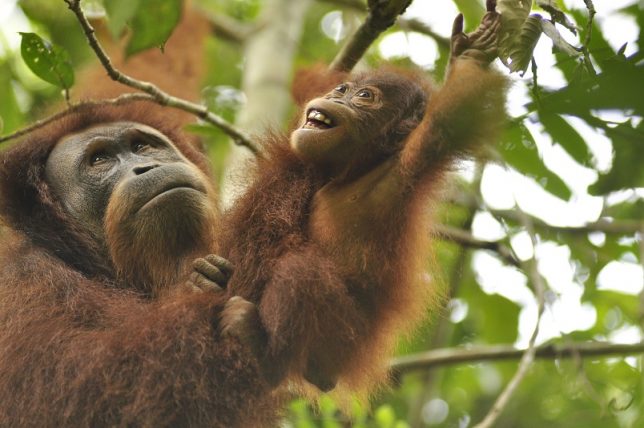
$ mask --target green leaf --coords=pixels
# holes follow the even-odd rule
[[[496,8],[501,15],[501,27],[498,38],[499,52],[499,56],[504,63],[507,64],[522,32],[522,28],[528,18],[532,4],[532,0],[498,0]],[[532,54],[532,49],[528,53],[528,62]],[[540,29],[538,34],[540,36]]]
[[[182,10],[182,0],[139,0],[139,6],[137,11],[132,20],[131,25],[133,34],[126,47],[126,53],[128,56],[147,49],[157,46],[162,48],[170,36],[180,19]]]
[[[611,140],[613,147],[614,156],[612,168],[608,173],[599,177],[598,181],[589,187],[589,192],[594,195],[602,195],[612,191],[638,187],[644,187],[644,168],[642,168],[642,159],[644,159],[644,126],[641,122],[639,127],[634,128],[628,124],[622,124],[614,128],[607,127],[603,129]]]
[[[122,33],[126,26],[139,10],[140,0],[105,0],[105,10],[109,19],[107,25],[110,32],[114,38],[118,38]]]
[[[603,212],[605,216],[613,217],[619,219],[640,219],[644,218],[644,199],[636,199],[634,200],[629,200],[610,206],[606,207]]]
[[[526,70],[533,56],[533,52],[542,33],[542,28],[541,23],[543,19],[539,14],[533,14],[525,21],[518,36],[513,41],[510,47],[510,52],[509,56],[511,60],[510,69],[511,72],[518,72],[522,75]]]
[[[309,407],[307,403],[304,399],[298,399],[291,402],[289,408],[291,416],[289,419],[294,423],[295,428],[316,428],[317,425],[315,424],[313,415],[311,413]]]
[[[42,79],[52,84],[64,89],[68,89],[74,84],[74,73],[68,53],[63,49],[48,42],[43,39],[35,33],[21,33],[22,38],[21,45],[21,54],[23,59],[31,71]]]
[[[537,5],[549,13],[553,21],[563,26],[573,33],[573,34],[577,34],[577,28],[573,22],[568,18],[564,12],[555,1],[551,0],[538,0]]]
[[[591,369],[590,366],[587,371],[589,379],[594,382],[598,382],[604,385],[608,385],[613,386],[622,391],[634,390],[641,381],[641,375],[638,370],[630,366],[623,360],[620,361],[607,363],[606,362],[604,367],[600,367],[604,370]],[[617,392],[610,391],[614,394]]]
[[[376,411],[374,417],[378,428],[393,428],[396,421],[396,417],[394,409],[389,405],[381,405]]]
[[[598,316],[598,322],[602,323],[599,333],[603,334],[607,334],[625,325],[637,323],[639,315],[638,310],[638,304],[637,299],[634,299],[632,295],[608,290],[596,290],[593,296],[593,303],[597,310]],[[609,311],[613,311],[613,320],[606,322],[606,315]]]
[[[518,32],[529,15],[532,7],[532,0],[497,0],[496,11],[502,15],[502,27],[501,35],[504,36],[509,31],[516,34]]]
[[[557,91],[549,93],[542,97],[543,105],[549,111],[567,114],[572,114],[583,118],[588,115],[588,111],[594,109],[632,109],[636,112],[644,111],[644,88],[642,84],[644,77],[644,65],[638,65],[630,61],[615,60],[603,62],[604,72],[590,79],[574,84],[569,85]]]
[[[601,62],[602,61],[614,57],[616,53],[603,35],[603,32],[597,23],[597,20],[594,20],[592,28],[592,35],[588,48],[593,57]],[[587,23],[588,21],[588,13],[582,9],[572,9],[571,13],[579,25],[580,29],[579,36],[580,40],[585,40],[588,29]]]
[[[0,94],[2,94],[2,100],[0,103],[0,134],[7,134],[18,128],[23,123],[23,115],[19,107],[12,84],[12,77],[10,67],[5,63],[0,63]]]
[[[487,294],[483,292],[478,284],[472,284],[459,296],[465,299],[469,306],[468,315],[459,328],[464,330],[466,335],[470,337],[475,337],[480,341],[484,343],[513,343],[517,338],[518,331],[517,327],[520,308],[517,304],[498,294]]]
[[[570,198],[571,192],[564,182],[555,174],[546,168],[541,159],[537,150],[535,142],[528,129],[520,123],[513,123],[506,131],[503,139],[499,147],[504,159],[508,164],[521,173],[535,180],[547,191],[565,200]]]
[[[319,403],[319,408],[323,424],[322,423],[323,428],[341,428],[341,424],[337,420],[336,415],[338,408],[334,401],[328,396],[321,396]]]
[[[541,28],[544,34],[549,37],[552,41],[555,47],[559,49],[562,52],[572,57],[577,57],[582,54],[572,45],[565,40],[553,23],[545,19],[541,21]]]
[[[554,141],[560,145],[579,163],[583,165],[589,165],[592,155],[585,141],[573,127],[563,118],[559,114],[554,114],[541,110],[539,114],[540,119],[545,128],[545,131],[550,134]]]
[[[262,6],[262,0],[235,0],[237,1],[213,2],[202,2],[201,7],[214,3],[218,8],[213,9],[217,12],[223,13],[228,15],[243,22],[249,22],[254,20],[260,13]],[[315,5],[311,6],[315,8]]]

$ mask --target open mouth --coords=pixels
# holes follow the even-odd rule
[[[334,128],[335,124],[332,119],[323,112],[319,110],[315,109],[310,109],[307,114],[307,120],[303,127],[303,128],[308,129],[327,129]]]

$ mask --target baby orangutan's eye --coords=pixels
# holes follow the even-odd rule
[[[347,92],[348,86],[345,84],[340,84],[334,88],[334,91],[343,94]]]
[[[355,96],[365,99],[373,99],[374,97],[373,93],[371,90],[367,89],[363,89],[359,91],[358,91]]]

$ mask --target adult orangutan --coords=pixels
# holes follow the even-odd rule
[[[290,136],[272,136],[265,140],[266,157],[258,162],[256,182],[227,215],[219,252],[237,267],[228,285],[229,296],[238,295],[256,304],[266,350],[261,362],[273,384],[285,379],[305,379],[325,391],[341,385],[352,391],[362,391],[384,378],[382,373],[397,335],[420,318],[433,294],[425,279],[426,243],[430,228],[428,208],[452,162],[495,139],[504,118],[505,79],[488,66],[496,56],[496,38],[500,21],[493,1],[488,1],[486,14],[478,30],[468,35],[462,34],[462,14],[454,22],[451,65],[443,87],[437,90],[417,76],[390,71],[376,71],[356,75],[321,97],[309,101]]]
[[[0,426],[64,426],[73,427],[132,426],[143,427],[184,426],[238,427],[274,425],[279,404],[266,384],[246,341],[245,324],[255,315],[247,301],[228,301],[222,290],[230,274],[231,264],[212,254],[220,218],[206,158],[179,128],[194,117],[148,103],[85,108],[43,128],[0,155],[0,215],[3,223],[0,268]],[[124,62],[115,45],[110,50],[115,66],[138,79],[149,80],[178,96],[197,100],[203,72],[203,45],[210,28],[207,20],[186,8],[183,19],[162,52],[148,51]],[[117,96],[127,89],[108,79],[102,66],[84,72],[73,92],[83,97]]]
[[[271,426],[278,408],[243,337],[246,320],[255,316],[250,304],[238,299],[228,302],[223,290],[232,268],[228,262],[212,254],[218,223],[217,206],[205,158],[171,122],[166,111],[145,102],[126,106],[87,108],[43,128],[0,155],[0,214],[5,225],[0,264],[0,426]]]

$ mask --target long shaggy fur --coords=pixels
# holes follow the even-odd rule
[[[263,323],[267,327],[269,340],[266,357],[276,378],[287,376],[300,385],[306,372],[320,370],[340,377],[337,393],[342,396],[351,393],[365,394],[386,379],[386,363],[400,334],[410,331],[438,295],[429,285],[423,268],[427,263],[427,251],[426,206],[419,202],[407,209],[400,209],[400,217],[379,219],[373,225],[374,240],[354,257],[365,260],[364,270],[356,270],[351,262],[347,265],[312,240],[308,234],[312,198],[324,183],[312,168],[301,163],[289,149],[287,137],[277,138],[267,142],[270,154],[258,167],[256,183],[225,217],[221,252],[237,266],[228,288],[230,295],[239,295],[259,305]],[[334,237],[339,240],[352,238]]]
[[[303,385],[308,381],[324,388],[337,381],[337,393],[367,393],[386,378],[386,362],[392,355],[396,339],[410,330],[441,298],[435,284],[429,284],[428,238],[431,228],[430,207],[452,162],[495,138],[503,120],[505,79],[475,63],[456,61],[445,87],[439,90],[414,75],[385,72],[367,73],[352,79],[358,85],[368,83],[383,90],[394,109],[391,123],[383,125],[382,134],[369,144],[373,150],[338,176],[328,180],[316,168],[301,161],[289,146],[289,136],[273,135],[264,140],[266,155],[258,164],[254,184],[225,217],[220,252],[237,266],[228,288],[230,295],[239,295],[257,304],[267,336],[267,349],[264,358],[274,383],[284,379]],[[397,174],[399,186],[393,199],[380,201],[369,214],[352,212],[350,207],[315,206],[315,198],[326,185],[333,185],[336,191],[350,185],[355,194],[368,193],[378,180],[367,179],[358,188],[353,185],[374,171],[384,174]],[[322,220],[315,221],[317,210],[325,210]],[[395,172],[386,165],[396,165]]]
[[[194,258],[189,252],[172,255],[154,239],[163,231],[146,230],[125,238],[112,235],[124,219],[116,215],[108,216],[107,241],[120,241],[119,257],[112,257],[95,244],[91,236],[75,224],[52,194],[43,177],[47,156],[61,137],[96,124],[127,120],[152,126],[170,138],[184,155],[198,167],[204,179],[209,174],[205,158],[154,105],[143,103],[124,107],[87,109],[47,126],[0,155],[0,212],[4,225],[0,260],[0,426],[99,427],[103,426],[172,427],[193,426],[226,427],[275,426],[279,397],[271,392],[261,376],[255,358],[235,339],[223,337],[218,330],[219,316],[226,301],[224,293],[183,293],[169,280],[181,281],[179,269]],[[138,262],[139,269],[153,271],[169,291],[154,299],[135,286]],[[194,207],[211,214],[204,218],[201,231],[187,230],[177,241],[192,238],[197,242],[212,240],[215,217],[214,207]]]

